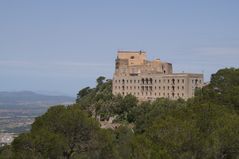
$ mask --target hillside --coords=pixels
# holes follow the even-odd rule
[[[9,159],[25,159],[30,158],[41,159],[46,158],[53,159],[55,158],[74,159],[154,159],[230,159],[239,158],[239,89],[239,69],[229,68],[218,70],[218,72],[213,74],[209,85],[196,92],[196,96],[186,101],[181,99],[177,100],[171,100],[163,98],[158,99],[152,102],[139,102],[133,95],[121,96],[114,96],[111,92],[112,84],[111,80],[105,80],[104,76],[97,79],[97,86],[94,88],[87,87],[79,91],[77,98],[76,103],[68,107],[61,105],[52,107],[44,114],[36,119],[32,126],[30,132],[22,134],[13,141],[12,145],[5,147],[0,150],[0,158]],[[111,117],[115,117],[113,122],[122,125],[113,129],[102,129],[98,120],[107,120]]]

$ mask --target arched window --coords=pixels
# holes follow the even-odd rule
[[[141,80],[143,85],[145,81],[143,77]]]
[[[151,85],[153,81],[151,77],[150,79],[150,83]]]
[[[149,90],[152,91],[152,86],[149,86]]]
[[[144,86],[141,86],[142,91],[144,91]]]
[[[196,79],[195,82],[195,84],[198,84],[198,79]]]
[[[172,79],[172,83],[175,84],[175,79]]]
[[[172,86],[172,90],[174,91],[175,90],[175,86]]]

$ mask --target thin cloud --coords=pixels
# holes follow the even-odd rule
[[[96,74],[99,72],[112,72],[114,67],[113,66],[112,68],[113,64],[103,63],[98,63],[90,62],[92,63],[84,62],[63,61],[31,61],[11,60],[0,60],[0,70],[9,71],[16,71],[33,73],[48,74],[59,74],[64,75],[62,74],[69,75],[73,75],[77,73],[87,75],[90,71],[92,74]]]
[[[219,47],[206,47],[204,48],[198,48],[193,50],[193,52],[200,54],[198,55],[203,55],[207,56],[205,55],[221,56],[229,56],[227,55],[238,56],[239,58],[239,48],[235,48]]]
[[[86,62],[72,62],[68,61],[67,63],[67,61],[59,62],[60,61],[54,63],[54,64],[62,66],[69,66],[80,67],[84,66],[82,67],[100,67],[110,66],[112,65],[106,63],[102,63],[92,62],[94,63],[90,62],[92,63]]]
[[[70,67],[102,67],[109,66],[111,65],[106,63],[86,62],[81,62],[63,61],[32,61],[14,60],[0,60],[0,66],[10,66],[23,67],[27,66],[29,67],[36,66],[41,67],[42,65],[43,69],[45,66],[53,66]]]

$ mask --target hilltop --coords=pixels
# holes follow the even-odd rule
[[[5,147],[0,150],[0,158],[8,159],[12,158],[17,159],[35,158],[36,159],[48,158],[81,159],[138,159],[183,159],[187,158],[204,159],[216,159],[220,158],[229,159],[239,158],[239,69],[232,68],[220,69],[217,73],[212,75],[210,84],[197,91],[195,97],[191,98],[186,101],[182,99],[174,100],[163,98],[156,99],[155,101],[139,102],[136,97],[131,95],[123,96],[116,96],[112,94],[112,81],[100,76],[97,80],[97,84],[95,88],[87,87],[79,91],[77,98],[76,103],[69,106],[60,105],[49,108],[47,112],[36,119],[30,132],[22,134],[13,141],[12,145]],[[114,123],[119,123],[121,126],[111,129],[102,129],[98,120],[107,120],[111,117],[114,117]]]

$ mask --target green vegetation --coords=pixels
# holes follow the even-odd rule
[[[181,100],[173,101],[166,99],[158,99],[153,102],[138,102],[134,96],[128,95],[124,97],[112,95],[111,90],[112,84],[111,80],[107,80],[103,77],[97,78],[97,86],[93,88],[86,87],[80,91],[77,96],[76,104],[67,107],[61,106],[56,106],[52,107],[43,115],[37,118],[33,125],[29,133],[22,134],[14,140],[11,146],[0,149],[0,158],[5,159],[11,158],[16,159],[44,159],[46,158],[53,159],[138,159],[230,159],[239,158],[239,69],[231,68],[229,69],[223,69],[212,75],[211,82],[201,90],[197,90],[195,97],[187,101]],[[115,118],[114,122],[120,123],[122,125],[115,130],[107,129],[101,129],[99,121],[95,119],[100,117],[100,120],[107,120],[111,117]]]

